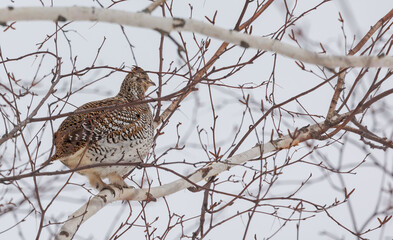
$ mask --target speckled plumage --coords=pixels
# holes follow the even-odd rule
[[[153,136],[154,132],[152,114],[147,103],[128,106],[123,106],[128,103],[145,98],[145,92],[151,85],[155,85],[149,78],[147,74],[140,67],[134,67],[131,72],[124,79],[119,92],[116,96],[98,101],[90,102],[83,105],[76,110],[93,110],[88,112],[72,115],[66,118],[62,123],[54,136],[54,142],[57,150],[51,159],[60,161],[71,169],[98,163],[116,163],[120,162],[129,163],[140,162],[146,157],[153,143]],[[79,173],[88,177],[91,185],[99,190],[111,187],[102,181],[103,178],[108,178],[110,183],[119,187],[127,187],[122,176],[132,170],[134,166],[108,166],[91,168],[79,171]],[[96,109],[104,106],[105,109]]]

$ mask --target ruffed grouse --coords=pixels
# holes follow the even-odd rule
[[[106,189],[113,190],[109,185],[103,182],[102,178],[108,178],[110,184],[120,188],[128,186],[121,177],[136,167],[132,164],[128,165],[115,166],[116,163],[134,163],[142,161],[145,158],[153,144],[153,137],[154,131],[151,111],[147,103],[139,104],[132,104],[132,102],[145,99],[145,93],[150,86],[155,86],[144,70],[138,67],[134,67],[131,72],[124,79],[119,92],[115,97],[107,98],[102,100],[87,103],[78,108],[76,111],[85,110],[81,113],[71,115],[64,120],[57,131],[54,135],[54,140],[56,151],[51,160],[59,160],[71,169],[86,166],[93,164],[105,163],[114,164],[113,166],[104,166],[84,169],[77,172],[86,176],[89,180],[91,185],[99,190]]]

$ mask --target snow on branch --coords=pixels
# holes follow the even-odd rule
[[[256,159],[260,158],[262,154],[289,148],[307,140],[315,138],[325,132],[330,126],[338,124],[345,118],[350,116],[351,112],[345,114],[336,116],[328,123],[324,122],[305,127],[295,131],[291,134],[289,134],[273,141],[258,145],[245,152],[235,155],[221,162],[214,162],[196,171],[187,178],[181,178],[173,182],[156,187],[142,189],[128,188],[121,190],[114,187],[115,195],[108,190],[104,190],[90,200],[71,215],[61,228],[56,238],[58,240],[72,239],[80,225],[108,204],[120,200],[145,201],[149,201],[166,196],[193,186],[204,179],[217,175],[235,166],[240,165],[250,160]]]
[[[93,21],[113,23],[157,30],[168,34],[173,31],[182,31],[198,33],[230,43],[236,44],[246,48],[252,48],[274,52],[300,61],[332,68],[337,67],[386,67],[393,68],[393,56],[344,56],[324,55],[306,50],[275,40],[258,36],[249,35],[244,33],[226,29],[199,21],[181,18],[167,18],[154,16],[144,13],[135,13],[117,10],[99,8],[83,7],[53,7],[49,8],[41,7],[33,7],[11,8],[0,9],[0,24],[6,26],[6,22],[11,21],[49,20],[54,21]]]

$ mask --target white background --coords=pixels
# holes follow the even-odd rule
[[[347,43],[351,44],[354,35],[358,41],[393,5],[390,0],[361,0],[336,1],[325,4],[296,23],[293,30],[300,30],[309,44],[301,47],[320,52],[319,43],[323,44],[329,54],[345,54],[345,45],[339,20],[339,11],[345,20],[345,31],[347,35]],[[182,122],[179,130],[182,137],[191,134],[189,138],[180,140],[187,146],[183,151],[172,151],[162,159],[168,162],[184,160],[191,163],[207,160],[198,140],[197,129],[206,129],[205,142],[211,149],[211,134],[212,116],[209,104],[207,87],[202,85],[199,90],[183,103],[181,110],[176,112],[165,132],[157,141],[155,151],[157,155],[177,143],[176,124]],[[106,41],[97,61],[97,65],[119,66],[124,63],[128,68],[135,64],[128,45],[119,26],[105,23],[73,22],[66,28],[75,31],[70,33],[73,55],[77,56],[77,67],[82,68],[90,65],[105,36]],[[286,169],[276,186],[270,193],[270,197],[287,195],[312,174],[311,183],[296,196],[324,205],[332,203],[336,197],[343,198],[342,185],[338,176],[334,174],[322,181],[317,180],[325,174],[318,168],[299,164]],[[356,174],[343,174],[343,180],[347,189],[356,189],[351,198],[358,225],[362,224],[374,210],[381,184],[386,185],[393,180],[383,179],[379,172],[372,167],[372,161],[368,160],[364,166],[356,170]],[[10,58],[17,57],[37,50],[37,44],[45,39],[46,35],[55,31],[54,22],[25,22],[14,23],[15,30],[0,31],[0,45],[3,56]],[[207,22],[204,16],[212,17],[217,9],[216,26],[232,29],[243,6],[243,1],[230,0],[198,1],[174,1],[174,16],[187,18],[190,14],[190,3],[193,7],[193,19]],[[238,91],[213,88],[219,118],[216,127],[217,141],[223,149],[227,149],[233,136],[233,128],[238,125],[244,108],[237,107],[242,94]],[[125,222],[130,210],[128,203],[119,202],[106,207],[82,225],[74,239],[108,239],[121,222]],[[280,102],[317,84],[321,81],[311,74],[300,71],[293,60],[279,57],[277,61],[275,98]],[[66,187],[47,212],[46,222],[61,222],[92,195],[79,185],[87,182],[85,178],[74,175]],[[149,71],[158,71],[158,50],[160,35],[154,30],[124,27],[133,45],[138,65]],[[115,73],[84,88],[72,95],[63,112],[71,111],[84,103],[114,95],[118,90],[125,73]],[[329,219],[323,212],[313,217],[300,223],[299,239],[331,239],[324,232],[333,233],[339,239],[357,239]],[[271,72],[272,54],[268,53],[229,79],[224,80],[226,84],[260,83],[267,80]],[[340,139],[347,144],[341,160],[337,151],[340,141],[320,151],[334,164],[342,162],[349,169],[363,160],[370,149],[366,148],[363,153],[357,146],[358,137]],[[196,193],[181,191],[166,198],[172,212],[190,218],[199,215],[204,192]],[[284,23],[283,2],[277,0],[253,25],[253,35],[268,35]],[[333,92],[328,85],[298,100],[312,114],[325,115]],[[205,239],[242,239],[247,218],[244,214],[211,231]],[[32,239],[36,236],[40,218],[39,213],[33,212],[26,220],[10,230],[0,234],[0,239]],[[283,221],[259,213],[252,222],[247,239],[270,237],[283,223]],[[162,198],[156,202],[148,204],[145,210],[150,223],[159,217],[156,224],[158,237],[166,227],[168,215],[166,204]],[[28,83],[36,72],[38,60],[30,59],[8,64],[8,71],[13,72],[16,78]],[[45,191],[42,197],[44,205],[50,201],[65,182],[68,176],[39,177],[38,183]],[[31,204],[22,204],[15,215],[9,214],[0,215],[0,232],[11,227],[25,216],[37,203],[32,200]],[[175,45],[167,38],[164,51],[164,70],[173,62],[179,65],[181,61],[177,54]],[[75,80],[71,88],[75,90],[104,76],[108,72],[97,70]],[[21,199],[21,194],[14,187],[2,185],[0,189],[0,204],[12,199],[16,202]],[[150,2],[135,0],[117,4],[112,8],[133,12],[143,10]],[[61,69],[65,73],[70,72],[69,49],[64,37],[59,37],[59,55],[65,59]],[[347,205],[341,205],[330,212],[346,226],[353,229]],[[287,224],[272,239],[296,239],[296,221]],[[276,162],[283,161],[286,156],[300,157],[310,150],[302,144],[287,152],[278,153]],[[235,63],[243,49],[239,47],[225,55],[216,63],[217,67]],[[43,141],[39,160],[43,162],[48,159],[51,146],[51,131],[48,127]],[[372,239],[393,239],[393,223],[389,222],[383,231],[376,231],[366,236]],[[281,130],[286,134],[286,128],[293,129],[313,122],[309,119],[295,120],[284,115],[285,123]],[[1,0],[0,7],[42,6],[39,1],[12,1]],[[145,239],[144,227],[134,227],[123,235],[120,239]],[[184,79],[175,76],[164,89],[165,95],[184,87]],[[54,6],[98,6],[94,1],[54,1]],[[265,87],[250,92],[255,103],[255,114],[259,117],[258,103],[265,98]],[[387,160],[389,170],[392,166],[391,151],[374,150],[373,155],[382,161]],[[229,217],[237,210],[252,206],[249,202],[238,201],[231,209],[219,214]],[[198,217],[185,222],[184,233],[191,236],[198,226]],[[41,239],[51,239],[61,225],[52,225],[43,230]],[[49,83],[47,78],[34,89],[38,95],[33,101],[36,105]],[[298,1],[296,15],[315,5],[316,1]],[[57,96],[63,97],[71,87],[65,78],[58,86]],[[233,168],[230,172],[221,174],[218,179],[225,179],[232,174],[239,180],[245,170]],[[27,194],[33,194],[31,178],[18,181]],[[236,194],[243,188],[238,184],[227,184],[220,189]],[[48,74],[54,63],[53,58],[44,60],[41,74]],[[238,151],[244,151],[254,146],[257,140],[253,134]],[[196,52],[191,33],[184,33],[190,52]],[[175,169],[184,175],[196,169],[186,165],[178,165]],[[164,183],[177,179],[177,177],[163,172],[160,176]],[[54,162],[46,171],[66,169],[60,162]],[[167,239],[179,239],[181,232],[179,228],[170,232]],[[212,39],[208,58],[222,42]],[[271,121],[266,123],[265,141],[269,140],[272,126]],[[131,201],[132,213],[139,213],[142,205]],[[25,109],[32,99],[20,99],[20,109]],[[54,50],[53,38],[41,50]],[[291,102],[286,108],[299,111],[299,105]],[[1,68],[0,80],[4,85],[8,81]],[[1,150],[12,158],[13,149]],[[38,116],[46,116],[48,109],[44,107]],[[140,170],[133,173],[137,182],[141,175]],[[60,124],[61,118],[53,122],[55,130]],[[392,204],[392,199],[385,198],[381,203]],[[371,228],[379,225],[375,216]],[[151,79],[157,83],[157,75],[150,74]],[[317,162],[322,159],[311,157],[307,160]],[[7,169],[10,163],[3,162],[2,168]],[[316,142],[309,143],[323,146],[326,142]],[[283,41],[293,44],[286,35]],[[231,199],[226,196],[219,196],[223,201]],[[160,15],[161,10],[157,9],[153,14]],[[197,35],[198,40],[205,39],[204,36]],[[256,51],[248,50],[249,57]],[[290,202],[273,202],[285,205]],[[49,7],[51,1],[43,1]],[[289,217],[284,210],[282,216]],[[150,170],[153,177],[156,170]],[[20,159],[18,163],[22,164],[25,160]],[[22,120],[27,115],[22,112]],[[338,189],[332,188],[337,183]],[[0,132],[4,131],[3,123]]]

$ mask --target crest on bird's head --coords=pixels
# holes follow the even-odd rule
[[[155,86],[155,84],[149,77],[145,71],[141,68],[137,66],[133,66],[132,70],[124,79],[120,89],[119,94],[122,97],[124,97],[131,100],[142,99],[145,97],[145,93],[150,86]]]

